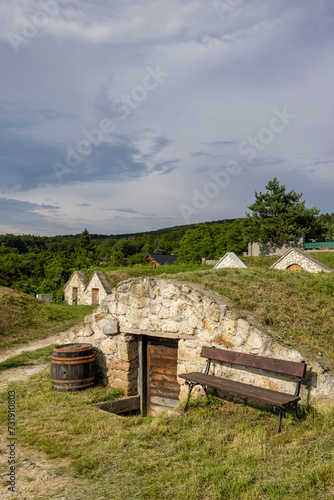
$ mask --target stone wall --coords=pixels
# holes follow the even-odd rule
[[[288,268],[292,265],[296,264],[302,267],[306,271],[314,273],[323,272],[330,272],[331,270],[326,266],[307,255],[303,255],[303,253],[295,250],[291,250],[287,255],[282,258],[270,267],[273,269],[284,270]]]
[[[73,328],[67,333],[64,342],[90,342],[95,348],[98,362],[104,373],[106,382],[112,386],[122,388],[128,396],[137,392],[139,358],[138,343],[141,334],[150,336],[179,339],[178,348],[178,374],[204,369],[205,360],[199,356],[203,345],[294,361],[305,359],[308,366],[306,382],[302,385],[301,394],[305,401],[308,395],[317,406],[327,406],[334,403],[334,377],[326,368],[307,358],[297,351],[283,347],[258,328],[253,319],[242,316],[232,309],[222,296],[189,283],[143,277],[127,280],[116,286],[93,314],[86,317],[84,321],[79,327]],[[245,368],[233,369],[213,362],[213,370],[219,375],[284,391],[294,393],[295,385],[291,380],[273,376],[269,379],[261,374]],[[177,377],[180,384],[180,400],[185,400],[187,389],[182,378]]]

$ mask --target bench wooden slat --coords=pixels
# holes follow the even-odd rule
[[[304,363],[283,360],[272,358],[225,350],[218,349],[210,347],[202,346],[201,356],[213,360],[261,369],[278,373],[302,378],[305,376],[306,366]]]
[[[220,378],[212,375],[206,375],[200,372],[193,372],[179,375],[181,378],[207,386],[229,392],[229,393],[275,405],[283,408],[301,399],[300,397],[271,390],[265,388],[252,386],[248,384]]]

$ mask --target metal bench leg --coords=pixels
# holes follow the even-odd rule
[[[298,405],[298,401],[294,407],[294,411],[293,414],[298,423],[301,424],[301,421],[298,410],[299,409]]]
[[[281,429],[281,422],[283,414],[283,409],[279,408],[278,422],[277,429],[277,433],[280,433]]]
[[[187,399],[183,409],[183,411],[186,411],[189,401],[192,390],[193,389],[195,385],[198,385],[195,383],[191,383],[193,382],[186,381],[186,383],[189,387]]]

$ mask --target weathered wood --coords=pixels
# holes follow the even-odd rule
[[[193,373],[181,374],[180,377],[201,384],[236,395],[247,398],[252,399],[279,406],[283,408],[301,399],[299,396],[283,393],[260,387],[252,386],[248,384],[220,378],[212,375],[206,375],[199,372],[191,372]]]
[[[306,366],[304,363],[288,361],[243,353],[219,349],[204,346],[202,349],[201,356],[207,358],[218,361],[228,363],[261,369],[278,373],[302,378],[305,376]]]
[[[147,336],[151,338],[153,337],[157,337],[159,335],[163,336],[163,338],[168,339],[175,340],[182,339],[189,340],[193,340],[193,335],[189,335],[176,332],[177,333],[172,333],[153,331],[144,331],[139,329],[121,328],[120,333],[124,335],[128,334],[133,335],[141,335],[145,334]]]
[[[82,390],[93,385],[95,380],[95,357],[92,344],[84,344],[74,343],[72,344],[64,344],[56,346],[53,351],[51,370],[51,377],[53,382],[54,390],[61,392]]]
[[[159,404],[164,405],[163,401],[167,401],[174,400],[176,406],[178,403],[178,399],[180,387],[177,381],[177,341],[173,340],[165,339],[147,338],[147,398],[148,412],[152,404],[156,405]],[[161,403],[156,403],[158,398]],[[156,402],[153,403],[153,398]],[[164,406],[170,406],[169,404]]]
[[[298,381],[296,388],[295,395],[288,394],[273,390],[227,379],[205,373],[197,372],[192,372],[178,375],[186,380],[189,386],[188,396],[184,407],[184,411],[186,410],[193,387],[198,384],[204,387],[210,387],[237,396],[244,398],[268,403],[279,409],[279,418],[277,432],[280,432],[281,420],[283,412],[288,410],[293,406],[297,415],[297,406],[298,402],[301,398],[299,396],[301,379],[305,376],[306,364],[303,362],[299,363],[236,352],[207,347],[204,346],[200,355],[212,361],[218,361],[228,363],[234,365],[240,365],[278,373],[296,377]]]
[[[147,337],[142,335],[141,335],[138,340],[139,363],[138,378],[138,391],[140,395],[140,410],[141,416],[146,416],[147,412],[147,404],[148,400],[147,395]]]
[[[106,411],[112,413],[120,414],[132,411],[136,411],[140,409],[140,395],[135,395],[137,396],[128,397],[115,400],[115,401],[104,403],[98,405],[100,410]]]
[[[179,401],[177,400],[164,397],[160,397],[152,396],[151,401],[151,405],[156,405],[161,406],[172,407],[174,408],[178,406],[179,405]]]

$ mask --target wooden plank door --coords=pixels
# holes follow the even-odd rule
[[[78,288],[73,287],[72,290],[72,303],[73,305],[77,305],[78,301]]]
[[[92,303],[93,305],[98,304],[99,304],[99,289],[97,288],[93,288],[92,291]]]
[[[147,338],[147,412],[157,411],[163,407],[176,407],[179,403],[179,395],[180,387],[177,381],[177,363],[178,341],[174,340],[153,338]]]

